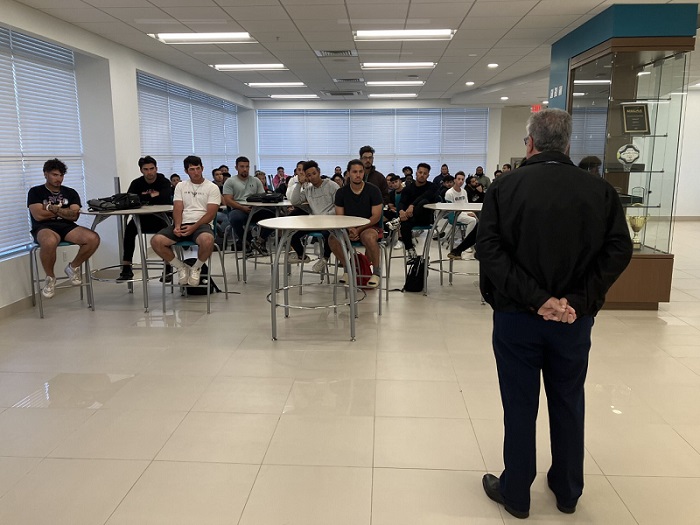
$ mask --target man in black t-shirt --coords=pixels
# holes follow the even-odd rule
[[[432,224],[434,217],[434,211],[424,208],[425,204],[440,202],[436,184],[428,182],[431,166],[426,163],[421,163],[417,166],[415,183],[403,190],[399,207],[400,231],[408,259],[415,259],[417,255],[413,244],[412,229],[416,226],[428,226]]]
[[[31,233],[40,248],[40,259],[46,275],[45,284],[41,292],[44,297],[49,298],[54,297],[56,280],[54,269],[56,258],[56,249],[61,241],[71,242],[79,246],[78,252],[73,260],[66,266],[65,271],[72,285],[82,285],[81,266],[96,250],[100,243],[100,237],[94,232],[76,224],[81,206],[80,197],[76,191],[62,184],[67,168],[63,162],[55,158],[45,162],[43,170],[46,181],[44,185],[32,187],[28,192],[27,205],[30,212],[32,228]]]
[[[142,176],[132,180],[127,192],[139,195],[142,204],[151,205],[166,205],[171,204],[172,195],[170,182],[164,175],[157,172],[157,162],[152,156],[146,156],[139,159],[138,163]],[[132,263],[137,233],[137,229],[133,219],[128,222],[124,232],[122,270],[117,280],[124,281],[133,279]],[[153,215],[144,215],[140,217],[142,233],[156,233],[167,225],[160,216]],[[166,275],[172,273],[166,269]]]
[[[348,229],[348,233],[351,241],[358,241],[362,243],[371,262],[373,269],[373,273],[367,285],[374,288],[380,284],[380,254],[378,240],[384,235],[380,224],[383,206],[383,198],[380,190],[372,184],[364,181],[364,168],[361,160],[355,159],[347,164],[349,183],[336,191],[335,198],[335,213],[339,216],[343,215],[367,218],[371,223],[361,227]],[[328,240],[332,250],[338,260],[343,261],[341,244],[332,234]],[[339,282],[348,282],[348,275],[346,271]]]

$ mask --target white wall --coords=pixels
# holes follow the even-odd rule
[[[503,163],[511,163],[511,158],[523,158],[526,152],[523,139],[526,135],[526,131],[525,126],[530,115],[530,108],[526,106],[522,107],[506,107],[502,109],[500,147],[500,155],[498,164],[502,167]]]
[[[691,217],[700,218],[700,150],[698,146],[700,139],[700,90],[688,89],[686,110],[681,145],[681,159],[678,179],[676,207],[675,213],[676,217]]]

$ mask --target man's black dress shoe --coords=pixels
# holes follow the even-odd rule
[[[559,503],[558,499],[556,505],[558,510],[563,513],[570,514],[571,514],[575,513],[576,509],[576,503],[572,506],[565,506]],[[549,488],[554,494],[554,490],[553,490],[550,482],[548,478],[547,483]],[[555,492],[555,496],[556,498],[556,494]]]
[[[507,505],[500,491],[500,482],[499,478],[491,474],[485,474],[482,479],[482,484],[487,496],[492,500],[499,504],[503,505],[506,511],[510,514],[519,519],[526,519],[529,515],[529,511],[518,511]]]

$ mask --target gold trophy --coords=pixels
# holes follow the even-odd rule
[[[632,240],[633,242],[633,249],[640,250],[642,246],[640,236],[639,234],[646,224],[648,217],[639,215],[641,216],[629,216],[628,220],[632,229],[634,233]]]

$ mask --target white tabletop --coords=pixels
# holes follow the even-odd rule
[[[483,203],[454,203],[446,202],[444,203],[433,203],[424,205],[424,208],[439,211],[481,211]]]
[[[305,216],[293,216],[273,218],[261,220],[258,224],[262,227],[279,230],[294,230],[311,231],[341,229],[365,226],[370,223],[369,219],[351,216],[321,215],[307,215]]]
[[[151,214],[171,212],[173,209],[173,205],[145,205],[139,208],[124,210],[108,210],[80,211],[81,214],[90,215],[104,215],[108,216],[113,215],[134,215]]]
[[[257,207],[291,207],[293,206],[291,202],[287,200],[284,200],[280,202],[256,202],[240,201],[239,204],[244,206]]]

